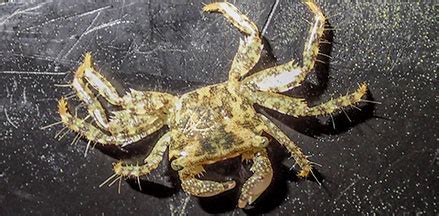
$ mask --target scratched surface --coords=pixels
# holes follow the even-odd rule
[[[98,187],[111,173],[111,163],[116,160],[95,149],[84,156],[86,142],[82,140],[76,145],[69,145],[75,134],[67,134],[60,142],[53,137],[62,127],[58,125],[41,131],[42,126],[59,121],[56,111],[56,100],[72,91],[55,85],[67,83],[85,51],[92,51],[99,69],[122,91],[130,89],[167,91],[178,94],[209,84],[224,81],[240,35],[218,15],[204,15],[200,13],[201,1],[101,1],[97,3],[86,1],[60,1],[50,2],[18,0],[0,4],[0,215],[46,214],[121,215],[174,215],[215,213],[229,215],[268,213],[279,215],[285,214],[394,213],[399,214],[410,213],[438,214],[439,163],[438,112],[438,40],[438,6],[427,3],[372,4],[366,3],[321,3],[334,29],[332,50],[328,51],[332,58],[328,67],[320,64],[316,74],[311,75],[304,86],[290,93],[303,96],[313,105],[354,89],[362,80],[370,84],[371,98],[382,103],[364,105],[361,112],[354,109],[347,113],[351,121],[342,113],[332,118],[314,118],[295,119],[269,112],[289,135],[321,166],[317,168],[323,179],[323,186],[309,180],[298,181],[289,167],[293,165],[280,146],[274,143],[270,153],[275,169],[274,182],[252,209],[245,210],[235,209],[237,190],[215,198],[201,199],[185,196],[165,161],[147,180],[141,193],[131,184],[122,182],[120,195],[116,187]],[[309,16],[302,4],[281,0],[265,31],[265,37],[272,50],[265,51],[267,65],[283,62],[293,57],[299,60]],[[235,4],[262,28],[266,22],[274,1],[258,2],[243,0]],[[239,178],[241,171],[232,170],[231,178]]]

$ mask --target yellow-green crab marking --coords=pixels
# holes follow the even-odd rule
[[[67,107],[67,102],[63,97],[59,101],[59,113],[66,126],[91,142],[123,147],[139,140],[167,125],[169,129],[158,141],[151,152],[144,160],[143,164],[128,164],[121,160],[113,166],[114,174],[107,181],[124,178],[138,178],[147,175],[157,167],[168,149],[172,168],[179,173],[183,190],[190,194],[201,197],[212,196],[234,188],[236,184],[233,180],[222,182],[198,179],[197,175],[204,171],[203,166],[239,156],[254,163],[251,168],[253,174],[242,186],[238,206],[243,208],[255,201],[271,183],[273,172],[266,148],[269,143],[268,138],[262,136],[263,131],[268,133],[289,151],[300,169],[298,176],[307,177],[312,170],[312,166],[299,147],[284,134],[279,128],[263,115],[254,110],[253,105],[257,104],[294,117],[328,115],[344,107],[351,106],[361,101],[367,90],[367,86],[362,83],[355,92],[310,108],[303,99],[278,94],[300,85],[313,68],[319,52],[319,41],[324,31],[325,17],[315,2],[310,0],[304,2],[315,16],[305,45],[302,65],[292,61],[246,76],[258,61],[262,47],[261,37],[256,25],[231,4],[226,2],[216,2],[204,6],[203,11],[221,13],[235,27],[243,33],[244,39],[240,41],[238,51],[232,62],[228,81],[205,87],[180,95],[175,95],[159,92],[131,90],[122,97],[115,89],[93,66],[91,53],[86,53],[83,63],[77,70],[71,84],[77,96],[86,106],[91,120],[81,119],[70,113]],[[102,105],[90,88],[94,89],[110,104],[120,107],[120,111],[114,111],[108,119]]]

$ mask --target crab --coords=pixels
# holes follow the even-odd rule
[[[354,92],[312,107],[308,105],[304,99],[287,96],[281,93],[299,86],[313,69],[319,53],[319,44],[324,31],[326,18],[315,1],[307,0],[305,4],[315,16],[304,48],[302,65],[293,60],[249,75],[249,72],[259,60],[262,47],[261,35],[256,25],[233,5],[227,2],[215,2],[203,6],[203,12],[216,12],[221,14],[244,35],[244,39],[240,39],[239,47],[231,65],[228,81],[204,87],[179,95],[174,95],[162,92],[132,90],[121,96],[107,79],[96,70],[90,53],[86,53],[83,62],[76,71],[70,85],[87,108],[88,116],[82,119],[69,111],[66,99],[62,97],[59,101],[58,110],[64,125],[89,141],[87,149],[91,142],[103,145],[114,145],[122,148],[141,139],[166,126],[168,130],[156,143],[149,155],[145,158],[142,164],[131,164],[122,160],[113,164],[114,174],[103,183],[124,178],[138,178],[147,175],[157,168],[167,149],[172,169],[178,172],[182,189],[189,194],[200,197],[207,197],[216,195],[232,189],[237,185],[234,180],[218,181],[200,179],[198,175],[204,172],[204,166],[237,157],[253,162],[250,169],[252,174],[242,186],[238,201],[238,207],[243,208],[253,203],[266,189],[271,183],[273,172],[267,149],[270,142],[268,137],[263,136],[263,131],[279,142],[291,155],[300,169],[297,175],[304,178],[312,174],[312,164],[298,146],[268,118],[254,109],[255,104],[293,117],[327,115],[360,102],[367,91],[367,85],[363,83]],[[109,103],[121,109],[111,112],[111,117],[107,117],[105,110],[97,95],[101,96]],[[96,96],[91,87],[98,93]]]

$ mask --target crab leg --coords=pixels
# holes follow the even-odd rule
[[[366,94],[367,90],[367,85],[363,83],[359,87],[356,91],[350,94],[334,99],[328,101],[322,104],[313,107],[309,107],[303,99],[293,98],[283,95],[275,93],[267,92],[253,92],[250,96],[254,101],[256,103],[260,105],[277,111],[285,114],[297,117],[300,116],[314,116],[325,115],[330,114],[345,107],[353,106],[357,103],[361,101],[361,98]]]
[[[94,118],[96,122],[101,128],[112,132],[109,127],[108,120],[105,116],[105,111],[100,103],[84,81],[84,79],[106,99],[110,103],[114,105],[121,106],[125,109],[130,110],[131,113],[143,115],[143,114],[156,112],[161,113],[160,111],[167,112],[172,105],[174,100],[174,96],[165,93],[155,92],[144,92],[133,90],[121,98],[115,89],[108,80],[95,70],[93,67],[92,57],[90,53],[86,53],[84,59],[83,63],[77,70],[72,85],[76,91],[79,98],[86,103],[89,114]]]
[[[59,113],[63,122],[67,127],[83,136],[88,140],[99,143],[104,144],[120,145],[123,146],[133,143],[153,133],[163,127],[165,118],[155,117],[147,115],[133,115],[125,110],[116,112],[114,118],[109,123],[109,128],[112,133],[111,136],[103,132],[102,129],[96,127],[92,124],[85,121],[85,119],[81,119],[71,114],[67,107],[67,101],[62,97],[59,102]]]
[[[83,119],[80,119],[76,117],[72,116],[67,107],[67,103],[65,99],[61,98],[58,105],[59,112],[63,123],[70,129],[78,133],[83,136],[87,139],[91,141],[100,143],[104,145],[106,144],[121,145],[125,145],[139,140],[143,137],[143,133],[138,135],[129,137],[125,136],[110,136],[105,133],[98,128],[87,122]]]
[[[72,85],[78,96],[80,100],[84,102],[87,105],[87,109],[89,113],[93,118],[99,127],[104,129],[108,129],[108,120],[106,117],[105,111],[101,104],[88,87],[82,78],[86,72],[89,73],[93,70],[92,67],[92,59],[90,53],[86,53],[84,61],[75,73]]]
[[[251,70],[258,61],[260,57],[260,53],[262,49],[262,43],[258,29],[256,25],[246,16],[239,11],[236,7],[231,4],[227,2],[215,2],[207,5],[203,7],[203,12],[218,12],[224,15],[232,25],[239,29],[245,36],[244,40],[240,39],[239,47],[237,53],[234,58],[232,64],[231,69],[229,73],[229,80],[237,81],[243,76]]]
[[[304,48],[303,55],[303,71],[308,71],[308,72],[314,68],[315,62],[319,53],[319,41],[323,35],[325,22],[326,22],[326,18],[322,11],[316,3],[312,0],[306,0],[304,3],[308,6],[312,13],[314,13],[314,22],[312,26],[309,31],[309,36]]]
[[[123,99],[119,95],[116,90],[111,84],[108,80],[95,70],[93,66],[93,61],[91,53],[87,52],[84,58],[83,63],[76,73],[74,78],[79,80],[85,78],[90,85],[99,92],[99,94],[103,96],[108,102],[114,105],[122,105]]]
[[[324,30],[324,26],[326,19],[321,10],[315,3],[313,0],[306,0],[305,3],[311,11],[315,15],[313,24],[309,31],[309,35],[303,51],[303,66],[298,66],[294,60],[274,67],[263,70],[252,75],[243,80],[243,83],[253,89],[258,90],[274,92],[283,92],[298,86],[306,77],[314,67],[316,59],[319,54],[319,41],[323,34]]]
[[[254,174],[244,183],[238,203],[238,208],[243,208],[255,201],[265,190],[270,184],[272,179],[273,174],[273,170],[272,170],[270,161],[267,154],[266,149],[259,151],[255,154],[251,154],[250,157],[253,161],[253,165],[250,169]]]
[[[96,71],[93,67],[92,57],[90,53],[86,53],[83,62],[76,72],[73,80],[72,85],[78,96],[87,106],[87,110],[99,128],[108,132],[115,137],[112,138],[101,131],[97,132],[99,129],[91,124],[71,115],[66,108],[60,109],[60,116],[65,119],[71,119],[65,124],[71,129],[80,133],[87,133],[86,130],[90,129],[97,137],[82,135],[92,141],[96,141],[102,137],[110,137],[103,140],[97,141],[106,144],[126,144],[134,142],[158,130],[165,124],[166,116],[173,104],[175,97],[169,94],[157,92],[144,92],[132,90],[122,98],[108,80]],[[89,84],[94,88],[110,103],[118,106],[122,106],[125,110],[113,112],[113,116],[108,121],[104,108],[97,98],[87,85]],[[63,101],[64,105],[67,102]]]
[[[137,134],[151,134],[160,129],[164,125],[165,117],[159,115],[155,116],[146,114],[142,115],[134,115],[127,110],[123,110],[119,111],[113,112],[113,115],[109,123],[109,130],[112,134],[116,135],[120,134],[124,134],[124,136],[133,136]]]
[[[286,147],[287,149],[292,155],[296,162],[302,170],[298,173],[298,176],[303,177],[307,177],[311,171],[312,167],[306,156],[305,156],[300,148],[292,141],[273,123],[266,117],[261,114],[258,114],[259,119],[262,121],[266,128],[263,130],[272,136],[274,138],[282,145]]]
[[[192,195],[200,197],[208,197],[213,196],[234,188],[236,185],[235,181],[231,180],[223,182],[219,182],[207,180],[201,180],[194,177],[205,170],[200,166],[197,167],[186,168],[179,171],[179,174],[181,182],[182,189],[186,192]]]
[[[163,116],[171,111],[169,110],[174,107],[176,97],[170,94],[166,93],[150,91],[139,91],[131,89],[129,93],[126,94],[123,98],[123,102],[122,107],[127,110],[128,110],[132,113],[139,115],[150,114],[157,116]]]
[[[113,165],[113,170],[117,176],[128,177],[138,177],[148,175],[152,171],[156,169],[162,160],[164,153],[170,144],[171,140],[170,132],[168,132],[159,139],[157,143],[152,150],[148,157],[144,159],[144,164],[140,165],[129,164],[125,164],[121,161]]]

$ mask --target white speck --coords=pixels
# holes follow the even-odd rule
[[[182,104],[180,100],[178,100],[175,104],[175,108],[176,110],[180,110],[182,106]]]
[[[181,157],[186,157],[188,155],[187,152],[183,151],[181,151],[180,154]]]

